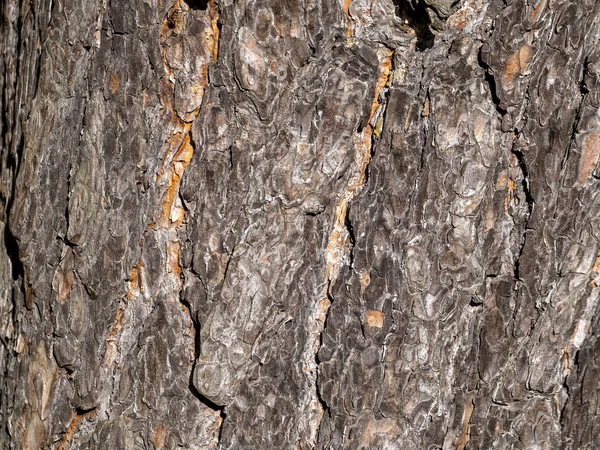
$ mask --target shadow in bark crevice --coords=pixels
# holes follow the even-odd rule
[[[480,67],[484,70],[484,78],[489,87],[490,95],[492,101],[498,113],[503,116],[507,113],[507,109],[505,104],[500,98],[498,94],[498,90],[495,79],[493,69],[489,65],[484,59],[483,54],[483,46],[479,48],[478,57],[478,63]]]
[[[184,1],[188,6],[190,9],[195,10],[200,10],[204,11],[208,9],[208,0],[184,0]]]
[[[222,441],[223,425],[227,417],[225,410],[225,406],[218,405],[206,397],[198,391],[194,385],[193,380],[193,374],[195,370],[195,363],[193,368],[190,372],[189,383],[188,387],[191,393],[203,404],[214,411],[218,411],[221,422],[219,428],[217,440],[217,447]]]
[[[430,49],[434,46],[435,36],[431,29],[431,20],[427,11],[425,3],[421,0],[393,0],[396,15],[405,21],[407,25],[415,31],[417,38],[416,50],[419,51]]]
[[[6,218],[3,237],[7,255],[11,263],[11,274],[13,280],[24,279],[24,267],[20,258],[19,241],[10,229],[10,218],[16,192],[16,182],[19,169],[19,160],[23,152],[24,146],[24,135],[21,135],[16,156],[9,152],[7,156],[7,165],[12,171],[12,188],[7,200],[6,213]]]

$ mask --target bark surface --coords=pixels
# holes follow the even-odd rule
[[[600,2],[593,0],[5,0],[0,3],[0,233],[0,447],[8,449],[175,449],[593,449],[600,440],[600,354],[598,301],[600,297]]]

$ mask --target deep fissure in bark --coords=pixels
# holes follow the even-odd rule
[[[504,104],[500,99],[498,95],[495,77],[493,71],[488,64],[484,61],[482,53],[483,45],[479,48],[478,57],[478,62],[480,66],[484,71],[484,78],[489,88],[489,92],[493,103],[495,105],[496,109],[500,116],[504,116],[507,112],[507,110]]]
[[[435,36],[431,29],[431,20],[426,7],[426,3],[422,0],[393,0],[395,8],[396,15],[405,21],[407,25],[415,31],[417,38],[416,48],[418,52],[433,48],[435,41]]]
[[[528,167],[526,163],[525,156],[522,151],[513,148],[511,153],[517,157],[518,164],[523,176],[522,182],[522,187],[527,205],[528,209],[529,216],[531,216],[533,208],[535,201],[531,193],[530,188],[530,175]]]
[[[331,415],[330,407],[327,403],[319,387],[320,375],[319,367],[321,363],[319,356],[319,352],[318,349],[314,356],[316,365],[315,388],[317,399],[322,410],[323,416],[327,415],[330,419]],[[319,337],[319,350],[323,344],[323,334],[327,328],[327,322],[330,315],[326,315],[323,327],[323,331]],[[334,303],[334,298],[331,292],[331,282],[329,282],[326,291],[326,295],[331,305]],[[317,440],[319,439],[323,422],[322,417],[316,429],[315,435]]]
[[[204,11],[208,9],[209,4],[209,0],[184,0],[184,2],[188,5],[190,9],[195,10],[199,10]]]
[[[588,61],[589,55],[585,55],[583,61],[581,75],[578,86],[579,86],[579,94],[580,96],[578,104],[576,108],[575,118],[572,125],[570,137],[561,163],[561,183],[563,185],[567,160],[569,159],[572,148],[575,144],[579,126],[581,119],[583,106],[589,91],[586,85],[585,80],[586,73],[588,70]]]
[[[19,244],[10,227],[10,216],[14,200],[17,184],[16,182],[24,149],[24,131],[22,128],[20,136],[17,136],[17,127],[20,121],[19,114],[21,110],[14,105],[14,111],[12,128],[10,133],[8,133],[8,97],[7,92],[9,87],[6,83],[6,77],[7,71],[6,67],[3,76],[3,83],[4,111],[2,111],[2,139],[0,143],[6,143],[7,159],[7,165],[12,174],[12,180],[6,206],[6,220],[4,234],[4,240],[9,258],[11,262],[11,271],[13,280],[17,280],[20,276],[24,283],[24,268],[19,256]],[[23,23],[21,14],[19,12],[16,26],[17,32],[15,72],[17,76],[20,72],[20,68],[23,38]],[[2,19],[5,17],[4,1],[0,11]],[[2,24],[8,28],[11,24],[6,24],[3,19]],[[14,141],[18,137],[19,143],[15,146]],[[15,148],[16,154],[12,154],[11,147]],[[18,92],[15,85],[15,99]],[[10,138],[7,140],[3,139],[6,137]]]
[[[515,131],[515,138],[511,150],[512,155],[517,159],[517,163],[522,175],[521,185],[527,206],[527,216],[522,226],[523,230],[520,244],[517,256],[514,262],[514,270],[513,275],[515,282],[521,281],[520,272],[520,264],[526,244],[527,234],[529,230],[528,225],[532,214],[535,201],[530,191],[530,179],[529,170],[525,160],[525,156],[521,150],[516,149],[516,145],[519,135],[517,131]]]
[[[351,221],[350,216],[351,205],[348,204],[347,213],[344,220],[344,224],[347,230],[349,237],[349,267],[351,270],[354,266],[354,249],[356,242],[355,234],[354,233],[354,229]]]
[[[193,383],[193,370],[191,370],[189,378],[189,383],[188,387],[195,397],[203,404],[215,411],[219,411],[219,412],[224,420],[225,415],[224,411],[225,405],[219,405],[215,403],[209,399],[197,390]]]
[[[23,264],[20,258],[20,254],[19,243],[16,237],[10,228],[10,218],[15,196],[16,184],[19,168],[19,164],[24,148],[24,135],[21,134],[19,143],[17,147],[17,152],[14,156],[9,152],[7,156],[8,168],[12,175],[12,184],[11,191],[8,196],[6,207],[6,221],[4,225],[4,242],[8,257],[11,262],[11,274],[14,281],[20,279],[24,282],[25,273]],[[24,285],[23,290],[24,293]]]
[[[4,228],[4,244],[9,258],[11,262],[11,273],[13,281],[19,280],[19,278],[23,279],[24,275],[24,267],[20,259],[19,252],[19,246],[18,242],[16,238],[10,230],[10,229],[7,223]]]
[[[72,248],[76,248],[76,244],[72,242],[68,239],[68,233],[70,221],[70,214],[69,210],[71,191],[71,185],[72,179],[71,181],[72,167],[72,162],[69,165],[69,170],[67,176],[67,194],[65,210],[64,215],[66,224],[65,229],[64,235],[62,236],[62,240],[64,244]]]

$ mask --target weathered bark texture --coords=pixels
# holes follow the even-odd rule
[[[600,342],[599,338],[600,249],[600,1],[588,0],[5,0],[0,2],[1,174],[0,197],[0,447],[7,449],[161,449],[184,448],[263,449],[593,449],[600,443]]]

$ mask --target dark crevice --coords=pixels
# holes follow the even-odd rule
[[[187,310],[194,329],[194,343],[193,347],[194,357],[194,363],[189,375],[188,383],[188,387],[193,396],[195,397],[203,404],[214,411],[218,411],[221,419],[217,441],[217,447],[221,443],[222,437],[223,424],[226,418],[225,405],[219,405],[208,398],[198,391],[193,382],[193,375],[195,371],[196,362],[200,355],[201,349],[201,326],[194,313],[192,306],[188,300],[182,297],[182,293],[180,290],[178,297],[180,302]],[[199,275],[195,274],[202,283],[206,290],[207,286]],[[225,271],[227,272],[231,258],[230,256]],[[184,283],[183,274],[181,274],[183,285]],[[226,272],[225,274],[223,280],[225,280]]]
[[[230,267],[231,261],[233,257],[235,249],[235,244],[232,249],[231,253],[228,254],[229,257],[228,258],[225,268],[222,280],[223,283],[225,283],[227,278],[228,272]]]
[[[349,264],[350,268],[354,268],[354,247],[356,242],[354,230],[353,226],[350,219],[350,205],[348,205],[346,214],[344,220],[344,224],[347,230],[349,237],[350,244],[349,253]]]
[[[233,153],[232,145],[231,144],[228,148],[229,160],[229,168],[232,169],[234,168],[234,164]]]
[[[65,215],[66,226],[64,235],[63,240],[64,243],[72,248],[73,248],[77,245],[68,240],[68,233],[70,221],[69,209],[71,190],[71,179],[72,165],[70,162],[67,177],[67,194],[65,210],[64,217]]]
[[[415,31],[417,39],[416,50],[419,51],[430,49],[434,46],[435,36],[431,29],[432,23],[425,4],[422,0],[393,0],[396,15],[402,19]]]
[[[346,213],[344,219],[344,226],[346,227],[349,237],[350,244],[349,253],[349,266],[351,270],[354,266],[354,249],[356,241],[353,225],[350,219],[351,204],[349,202],[347,206]],[[366,166],[364,169],[364,183],[361,189],[365,188],[369,181],[371,164],[379,141],[379,137],[376,133],[375,129],[372,129],[371,134],[371,139],[369,151],[369,158]],[[379,113],[382,114],[381,119],[382,120],[380,132],[382,133],[385,128],[385,122],[387,110],[387,101],[388,89],[384,88],[373,101],[378,103]],[[390,74],[386,83],[390,81],[390,77],[394,70],[394,53],[392,50],[391,61]],[[364,130],[364,125],[359,125],[357,132],[360,133]],[[379,116],[374,118],[379,120]]]
[[[526,225],[524,230],[521,243],[517,257],[514,263],[514,266],[513,277],[515,281],[521,281],[520,274],[520,263],[524,250],[526,242],[527,232]]]
[[[218,411],[222,421],[219,430],[217,445],[221,442],[223,425],[226,418],[226,414],[224,410],[225,406],[223,405],[219,405],[208,398],[198,391],[193,382],[193,375],[195,371],[196,362],[200,355],[201,349],[201,337],[200,332],[201,328],[199,322],[196,318],[189,300],[182,298],[182,293],[180,292],[178,297],[180,302],[187,310],[194,329],[194,344],[193,349],[194,355],[194,364],[190,372],[188,382],[188,387],[190,391],[200,402],[214,411]],[[206,289],[207,288],[200,276],[196,274]],[[231,258],[230,256],[225,272],[227,272]],[[182,273],[182,283],[184,282]]]
[[[182,292],[180,292],[178,297],[180,302],[187,310],[194,329],[194,344],[193,349],[194,355],[194,364],[190,372],[188,382],[188,387],[193,396],[197,398],[201,403],[213,410],[218,411],[222,421],[219,430],[217,445],[221,442],[223,423],[226,417],[226,413],[224,411],[225,405],[219,405],[208,398],[198,391],[193,382],[193,375],[195,371],[196,362],[200,355],[201,349],[201,345],[200,324],[193,312],[192,306],[188,300],[182,297]],[[200,276],[196,274],[196,276],[200,279],[206,290],[206,286]],[[183,274],[182,275],[182,283],[184,283]],[[227,268],[231,259],[231,257],[227,264]]]
[[[20,259],[19,252],[19,246],[18,241],[11,231],[7,222],[4,228],[4,243],[6,250],[8,256],[11,262],[11,269],[12,279],[16,281],[20,276],[22,281],[24,278],[24,267]]]
[[[565,409],[567,409],[567,405],[572,402],[572,394],[571,389],[569,385],[569,373],[563,378],[562,387],[564,388],[567,398],[562,408],[559,409],[559,413],[558,422],[561,426],[561,428],[564,428],[566,419],[565,413]],[[576,357],[577,357],[579,352],[577,352]]]
[[[318,377],[319,379],[318,372],[318,366],[319,364],[317,360],[317,375],[316,390],[315,388],[317,398],[322,409],[324,417],[325,415],[331,418],[331,413],[330,408],[324,398],[323,398],[319,388]],[[322,424],[324,423],[322,417],[317,427],[315,435],[317,443],[319,440],[319,436]]]
[[[201,342],[200,325],[197,320],[192,319],[193,324],[195,333],[194,334],[194,358],[196,359],[200,356],[201,346]]]
[[[315,360],[317,369],[321,362],[318,355],[319,350],[322,348],[323,342],[323,335],[327,329],[327,325],[329,318],[329,314],[326,314],[324,321],[322,330],[319,337],[319,346],[317,351],[315,354]],[[326,296],[330,303],[330,308],[334,301],[334,296],[330,293],[333,286],[331,280],[328,280],[327,283]],[[318,370],[316,378],[318,379]],[[318,388],[318,382],[317,385]]]
[[[227,415],[224,410],[224,406],[220,411],[221,423],[219,427],[219,431],[217,439],[217,448],[220,448],[220,444],[222,443],[223,427],[224,422],[226,419]]]
[[[522,181],[521,181],[523,193],[525,196],[525,200],[527,204],[527,214],[523,226],[523,233],[519,250],[517,257],[514,263],[514,280],[518,281],[521,280],[520,275],[520,261],[524,252],[527,237],[528,225],[532,214],[535,201],[531,193],[530,186],[530,173],[526,161],[524,153],[522,151],[515,148],[515,144],[519,137],[517,132],[515,129],[515,134],[517,134],[517,138],[513,144],[511,152],[516,158],[522,174]]]
[[[331,290],[333,286],[331,280],[328,280],[327,283],[326,296],[330,303],[331,304],[335,303],[334,302],[334,298],[332,294],[331,295]],[[325,332],[329,315],[330,314],[327,314],[323,325],[323,329],[321,335],[319,348],[319,350],[322,344],[322,334]],[[317,357],[317,363],[319,362]]]
[[[316,372],[315,375],[315,388],[316,396],[324,415],[331,417],[331,412],[330,407],[327,402],[323,397],[322,393],[319,388],[319,367],[321,363],[319,356],[319,351],[315,353]],[[327,314],[324,322],[322,331],[319,337],[319,350],[323,347],[323,335],[327,328],[327,324],[330,315]],[[331,279],[328,282],[326,293],[327,298],[332,305],[334,302],[334,298],[330,291],[332,286],[331,283]],[[319,434],[323,421],[321,417],[316,432],[316,439],[319,440]]]
[[[132,34],[127,32],[121,31],[116,31],[113,29],[111,29],[111,35],[114,36],[128,36]],[[83,47],[87,50],[93,49],[91,45]],[[172,26],[171,28],[173,28]]]
[[[483,328],[480,328],[479,332],[477,336],[477,362],[476,360],[477,374],[479,379],[477,382],[477,390],[479,390],[481,386],[482,383],[487,384],[485,381],[481,372],[481,354],[482,340]]]
[[[204,11],[208,9],[209,0],[184,0],[184,3],[186,3],[190,9],[195,10],[200,10]]]
[[[522,182],[522,186],[528,208],[529,217],[531,216],[533,208],[535,201],[531,193],[530,188],[530,176],[528,166],[527,166],[523,152],[519,150],[512,148],[512,154],[517,158],[518,164],[523,176]]]
[[[376,118],[381,121],[381,125],[378,136],[376,133],[377,125],[375,125],[371,135],[370,157],[368,166],[365,169],[365,178],[364,187],[369,183],[371,164],[375,155],[378,144],[384,131],[387,118],[387,111],[388,113],[387,105],[389,93],[389,89],[388,85],[391,85],[391,81],[395,68],[395,51],[391,49],[392,53],[390,57],[390,67],[388,77],[386,81],[386,85],[380,93],[379,96],[379,107],[382,108],[381,113],[381,118]]]
[[[589,93],[589,90],[585,82],[585,76],[587,72],[589,72],[588,66],[589,66],[588,56],[584,56],[583,66],[583,70],[580,82],[579,83],[579,88],[581,96],[584,97]]]
[[[422,131],[423,143],[421,149],[419,165],[418,171],[419,175],[423,170],[425,166],[426,159],[425,158],[425,153],[428,143],[428,133],[429,129],[428,124],[428,117],[425,117],[423,121]],[[429,91],[429,88],[427,88],[426,95],[426,101],[431,109],[432,104]]]
[[[9,153],[7,159],[9,168],[12,170],[12,185],[10,194],[7,201],[6,214],[6,222],[4,228],[4,242],[7,254],[11,262],[11,272],[13,280],[18,280],[20,276],[24,281],[24,267],[20,259],[19,245],[18,240],[10,228],[10,217],[15,195],[18,170],[19,170],[19,163],[23,153],[24,141],[24,136],[21,134],[16,157]],[[24,286],[22,287],[24,293]]]
[[[223,425],[226,419],[227,415],[225,412],[225,406],[218,405],[206,397],[197,390],[193,383],[193,376],[194,370],[191,370],[189,380],[188,386],[191,393],[203,404],[214,411],[218,411],[221,419],[221,423],[219,427],[219,431],[217,441],[217,448],[219,448],[219,445],[222,441]]]
[[[194,328],[194,359],[197,359],[200,355],[201,344],[200,335],[200,325],[194,317],[194,315],[192,311],[192,307],[190,303],[187,299],[181,299],[180,301],[187,309]]]
[[[409,211],[412,212],[414,220],[419,221],[418,214],[422,214],[422,208],[415,207],[419,193],[421,182],[421,175],[425,167],[426,161],[426,151],[429,144],[428,140],[429,122],[428,116],[423,117],[420,131],[422,142],[420,149],[419,164],[417,168],[417,172],[414,178],[414,183],[412,191],[410,194]],[[423,84],[420,84],[420,89],[418,97],[421,97],[421,91],[425,88],[425,102],[429,101],[430,109],[432,103],[430,99],[429,90],[429,86],[424,88]],[[422,72],[421,77],[423,78],[424,74]]]
[[[318,210],[316,211],[308,211],[303,214],[310,217],[315,217],[321,214],[322,214],[323,210]]]
[[[24,267],[20,259],[19,245],[18,240],[10,228],[10,216],[16,192],[16,186],[17,178],[24,149],[24,137],[23,130],[21,130],[18,144],[16,146],[16,154],[11,153],[12,141],[17,135],[17,125],[19,122],[19,116],[20,108],[15,108],[13,114],[13,119],[12,128],[9,134],[11,140],[4,148],[8,149],[7,160],[7,164],[12,173],[11,191],[6,202],[6,219],[3,236],[7,254],[11,262],[11,273],[13,280],[18,280],[20,275],[22,283],[24,279]],[[17,39],[15,55],[17,55],[15,63],[15,75],[19,75],[22,56],[22,29],[23,25],[22,20],[22,15],[19,14],[17,20]],[[8,98],[6,85],[4,88],[3,121],[2,139],[8,131],[8,118],[6,117],[8,109]],[[14,98],[14,105],[19,94],[17,85],[15,85]],[[4,75],[4,82],[6,82],[6,72]],[[20,287],[25,292],[24,285]],[[4,19],[4,10],[2,16]]]
[[[60,239],[63,243],[65,245],[75,250],[77,246],[78,245],[69,240],[66,236],[62,237],[58,236],[57,239]]]
[[[480,299],[476,297],[471,297],[471,299],[469,303],[469,306],[474,307],[479,307],[483,306],[483,301]]]
[[[365,124],[364,125],[365,120],[361,120],[361,121],[358,126],[356,130],[356,134],[357,132],[358,134],[362,132],[364,128]]]
[[[97,406],[93,406],[89,408],[85,408],[81,407],[77,406],[79,407],[75,407],[74,409],[77,415],[82,416],[92,412],[96,410],[97,408]]]
[[[521,281],[520,274],[520,261],[524,252],[525,245],[526,239],[526,233],[524,233],[517,257],[514,263],[513,278],[516,284],[517,281]]]
[[[571,149],[575,143],[578,130],[581,119],[583,106],[585,100],[589,91],[585,82],[585,76],[589,66],[588,56],[585,56],[583,62],[583,67],[581,77],[579,84],[580,100],[577,106],[570,136],[561,165],[561,181],[560,185],[562,186],[566,172],[566,166],[570,155]]]
[[[223,417],[224,415],[224,411],[225,405],[219,405],[209,399],[199,392],[196,388],[193,383],[193,376],[194,370],[190,371],[189,384],[189,388],[192,394],[202,403],[206,406],[215,411],[219,411]]]
[[[503,116],[508,112],[504,104],[500,99],[498,95],[497,87],[493,71],[487,63],[483,60],[482,51],[483,46],[479,49],[478,56],[478,63],[484,71],[484,78],[489,88],[491,99],[495,106],[498,113]]]

